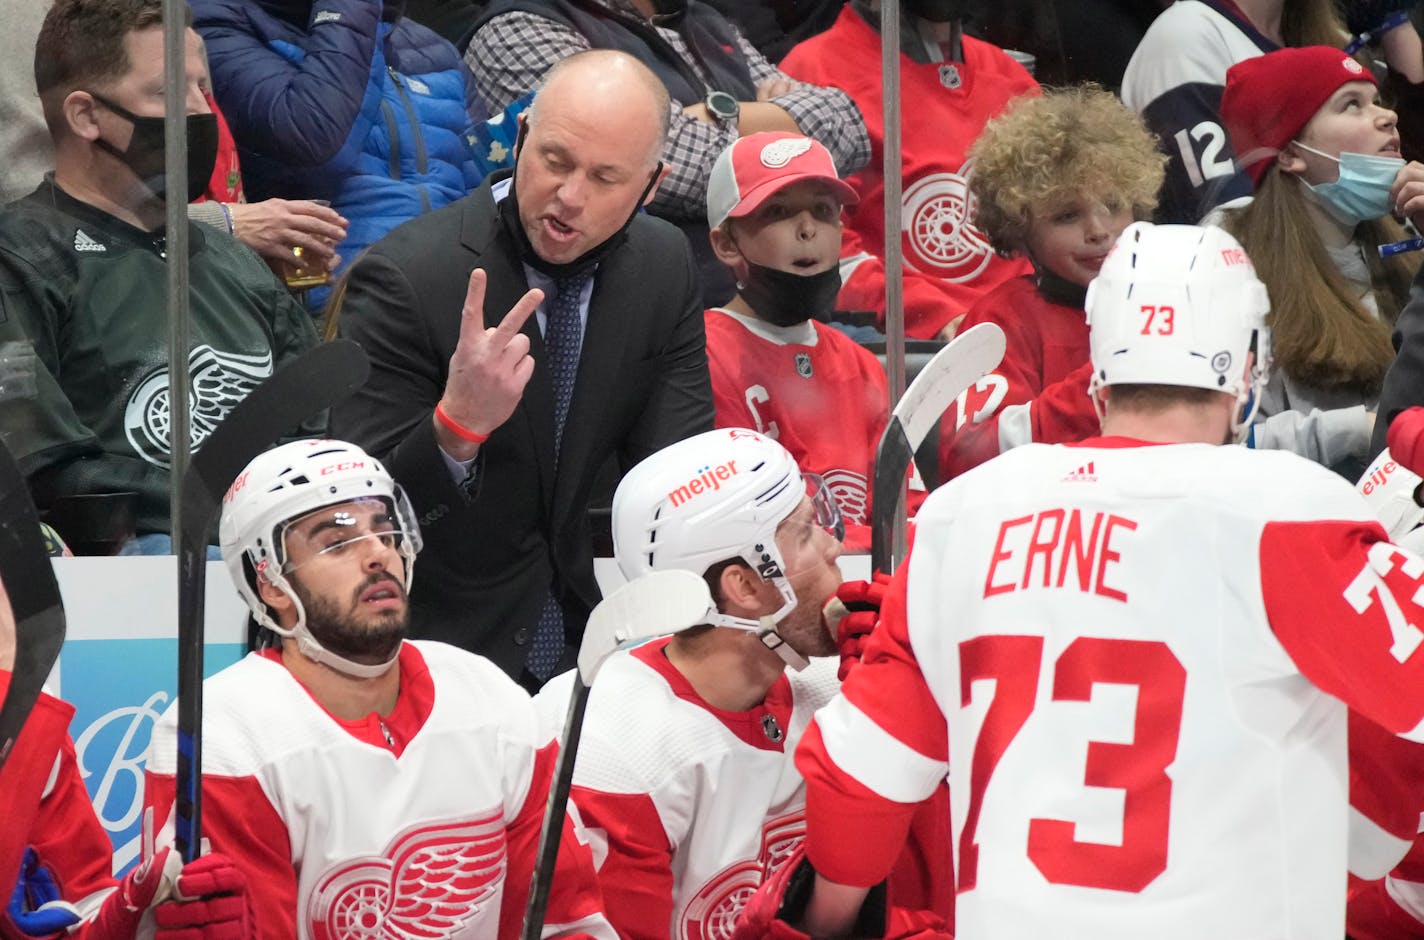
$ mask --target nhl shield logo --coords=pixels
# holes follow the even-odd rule
[[[795,354],[795,363],[797,372],[800,377],[810,379],[813,375],[813,367],[809,353],[801,352]]]

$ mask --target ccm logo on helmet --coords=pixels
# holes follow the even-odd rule
[[[735,461],[730,461],[712,468],[704,467],[699,471],[699,475],[681,486],[669,492],[667,496],[673,507],[679,506],[700,493],[719,490],[721,481],[727,480],[738,473],[735,467]]]
[[[320,475],[324,476],[332,473],[350,470],[358,470],[366,468],[366,461],[343,461],[323,467],[320,471]]]

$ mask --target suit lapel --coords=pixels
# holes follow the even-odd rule
[[[490,203],[472,205],[463,226],[462,241],[475,255],[473,267],[482,267],[488,275],[484,314],[486,327],[496,327],[528,288],[524,267],[515,252],[506,246],[506,240],[498,237],[500,228],[491,194],[485,191]],[[532,442],[542,494],[547,507],[550,503],[554,487],[553,415],[551,385],[537,316],[530,316],[521,330],[529,338],[535,369],[508,424],[522,422]]]

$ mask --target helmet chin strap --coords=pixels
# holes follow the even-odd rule
[[[384,675],[396,662],[399,656],[400,644],[388,660],[377,664],[366,664],[358,663],[327,650],[307,629],[304,605],[284,579],[273,579],[272,583],[290,597],[294,603],[297,614],[297,623],[289,630],[275,625],[269,616],[265,618],[269,627],[281,637],[297,639],[298,651],[307,658],[352,678],[363,679],[375,678]]]
[[[773,613],[764,615],[757,619],[741,618],[710,608],[705,622],[713,626],[733,628],[755,633],[766,647],[776,653],[786,665],[799,672],[809,666],[809,660],[794,649],[778,632],[778,622],[790,614],[798,606],[794,591],[784,577],[777,576],[770,579],[779,589],[784,599],[783,606]]]

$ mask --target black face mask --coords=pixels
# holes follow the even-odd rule
[[[654,15],[650,18],[655,25],[670,25],[676,22],[686,13],[687,5],[687,0],[653,0]]]
[[[969,15],[974,4],[966,0],[903,0],[904,9],[913,15],[932,22],[948,22],[961,19]]]
[[[835,308],[835,304],[841,285],[840,266],[834,265],[826,271],[810,275],[804,275],[778,270],[749,262],[746,280],[739,287],[740,295],[760,319],[779,327],[789,327],[813,318],[827,322]]]
[[[164,169],[164,118],[139,116],[97,93],[90,92],[91,96],[104,107],[132,124],[133,130],[127,150],[121,151],[101,137],[95,142],[97,146],[113,155],[127,166],[158,199],[166,199],[168,187]],[[186,202],[191,202],[205,193],[216,162],[218,143],[218,128],[216,116],[209,113],[186,115],[187,159]]]
[[[516,154],[514,167],[507,194],[497,208],[499,222],[513,239],[522,262],[550,277],[557,279],[576,275],[596,265],[625,242],[629,228],[661,175],[663,164],[659,161],[629,216],[622,226],[603,241],[572,261],[560,264],[545,260],[536,253],[520,219],[517,192],[518,154],[522,154],[528,125],[521,124],[515,143]]]

